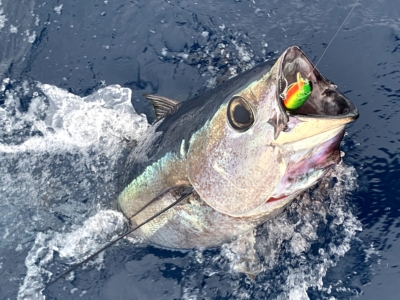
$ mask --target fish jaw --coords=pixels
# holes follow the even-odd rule
[[[337,88],[332,82],[324,78],[298,47],[293,46],[289,48],[282,54],[277,63],[281,65],[278,77],[279,95],[277,95],[279,110],[285,110],[280,98],[283,90],[282,83],[285,79],[288,85],[296,73],[300,72],[312,82],[313,90],[309,100],[301,107],[295,111],[286,111],[286,117],[287,121],[272,144],[281,148],[287,167],[285,174],[272,195],[266,202],[270,209],[274,206],[280,206],[295,195],[315,184],[320,178],[324,176],[331,167],[341,161],[340,144],[344,135],[345,125],[354,121],[359,117],[358,110]],[[256,212],[261,214],[262,208]]]
[[[344,126],[343,126],[306,139],[299,142],[294,142],[286,145],[285,158],[287,162],[287,169],[280,183],[274,192],[272,198],[275,199],[280,199],[288,195],[296,193],[297,191],[306,189],[313,185],[333,166],[341,161],[341,156],[339,147],[344,134]]]
[[[286,117],[284,118],[285,124],[278,129],[281,129],[273,144],[279,145],[303,139],[321,134],[335,128],[341,128],[345,125],[356,120],[359,116],[358,110],[352,102],[340,92],[334,83],[322,76],[322,75],[298,47],[292,46],[281,55],[276,64],[280,65],[277,84],[278,86],[278,92],[276,96],[278,109],[285,111]],[[298,109],[290,112],[284,107],[282,97],[286,86],[295,82],[297,73],[299,73],[308,79],[312,86],[312,90],[311,94],[305,103]]]
[[[335,165],[341,161],[341,155],[339,147],[344,134],[344,126],[323,133],[297,142],[293,142],[285,145],[284,156],[287,166],[286,171],[271,197],[266,200],[264,204],[255,210],[243,216],[248,217],[262,215],[269,215],[282,209],[306,189],[314,185]]]
[[[275,138],[269,145],[279,148],[286,166],[285,172],[276,188],[269,198],[265,199],[265,203],[256,209],[243,215],[246,217],[269,214],[284,207],[303,191],[315,184],[327,173],[330,168],[341,161],[340,144],[344,134],[346,124],[353,122],[358,118],[359,114],[357,109],[352,102],[345,97],[330,80],[324,78],[298,47],[294,46],[287,49],[280,57],[271,70],[272,76],[276,78],[277,93],[275,99],[275,107],[271,110],[275,113],[269,122],[275,127]],[[293,83],[297,73],[309,79],[313,87],[312,93],[303,106],[296,110],[290,111],[284,107],[282,96],[285,86]],[[251,94],[260,99],[265,92],[265,84],[260,81],[251,85]]]

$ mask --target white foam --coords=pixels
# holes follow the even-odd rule
[[[3,14],[4,12],[2,8],[0,8],[0,30],[4,27],[7,21],[7,19],[5,15]],[[0,5],[2,5],[2,2],[0,2]]]
[[[36,31],[32,31],[32,32],[31,34],[29,29],[28,29],[26,30],[25,31],[25,36],[27,37],[22,40],[29,42],[27,43],[34,43],[34,42],[36,39]]]
[[[30,138],[18,145],[0,144],[0,152],[14,152],[35,151],[40,152],[46,150],[55,152],[66,147],[70,149],[75,147],[84,148],[92,146],[105,149],[115,146],[123,139],[136,139],[147,129],[148,124],[144,115],[137,115],[130,102],[131,91],[118,85],[106,87],[87,97],[82,98],[54,86],[37,84],[46,97],[38,96],[33,97],[27,113],[20,113],[19,108],[19,98],[11,93],[7,93],[5,104],[3,124],[1,131],[16,131],[32,123],[32,130],[39,130],[43,136]],[[47,117],[42,118],[43,114]]]
[[[54,10],[57,14],[61,15],[63,6],[63,4],[58,5],[60,6],[56,6],[55,5]]]
[[[79,197],[89,197],[89,203],[97,203],[100,199],[110,197],[115,187],[112,182],[117,174],[113,171],[123,151],[129,146],[126,141],[138,139],[149,126],[144,115],[137,115],[131,104],[131,90],[117,86],[110,86],[99,90],[90,96],[82,98],[50,85],[36,85],[42,91],[34,93],[27,113],[21,110],[19,94],[14,91],[6,91],[6,97],[0,120],[0,152],[3,156],[0,171],[2,175],[0,185],[2,204],[38,206],[50,205],[66,197],[71,200],[67,204],[77,202],[66,211],[71,212],[79,210]],[[23,83],[19,89],[23,95],[28,88]],[[96,188],[94,182],[104,183]]]
[[[56,253],[67,262],[68,266],[78,263],[102,247],[112,239],[117,237],[117,232],[121,233],[123,229],[126,218],[121,214],[112,210],[103,210],[86,220],[81,226],[69,233],[50,232],[46,233],[38,233],[33,246],[29,252],[25,260],[25,264],[27,272],[23,282],[18,291],[18,299],[46,299],[42,292],[48,279],[54,279],[53,274],[46,269],[50,266]],[[98,264],[102,262],[102,255],[96,262]]]
[[[0,151],[2,162],[0,166],[0,195],[4,227],[3,242],[8,243],[22,233],[35,241],[25,260],[27,273],[17,295],[19,299],[45,298],[42,294],[44,285],[52,275],[49,270],[55,253],[67,265],[80,261],[111,240],[122,230],[125,218],[117,212],[103,209],[102,202],[109,203],[114,200],[117,173],[115,168],[123,152],[130,149],[129,141],[137,139],[142,136],[149,126],[144,115],[137,115],[131,104],[131,90],[117,85],[105,87],[86,97],[82,98],[54,86],[42,84],[33,84],[26,81],[20,83],[7,79],[2,82],[2,89],[5,94],[4,101],[0,110]],[[21,252],[27,244],[15,242],[14,251]],[[30,98],[29,106],[23,110],[22,103]],[[64,217],[62,222],[56,219],[55,214]],[[36,233],[37,228],[43,227],[42,232]],[[45,230],[50,227],[56,230]]]
[[[330,287],[325,286],[323,281],[327,271],[338,263],[340,259],[348,252],[357,232],[362,231],[361,224],[353,213],[348,202],[349,197],[357,187],[357,174],[354,168],[340,164],[333,171],[318,187],[304,194],[300,199],[296,199],[284,212],[263,224],[257,231],[255,249],[258,256],[254,259],[263,262],[256,266],[252,266],[252,257],[240,250],[235,242],[223,245],[220,254],[210,258],[203,254],[196,253],[196,262],[202,265],[204,275],[237,270],[241,271],[244,261],[250,268],[245,272],[249,274],[257,268],[262,271],[254,281],[232,274],[232,279],[221,282],[218,286],[221,294],[228,291],[237,299],[250,299],[255,295],[265,295],[262,297],[277,299],[309,299],[307,291],[311,288],[323,291],[329,294]],[[214,288],[207,283],[201,290],[184,281],[186,284],[183,297],[189,299],[195,295],[205,295],[206,291]],[[334,186],[328,188],[327,184],[333,176],[337,181]],[[320,247],[316,254],[312,251],[312,247]],[[318,234],[320,228],[327,236],[322,236]],[[332,242],[321,242],[320,238],[332,240]],[[343,289],[348,289],[342,282],[339,287]],[[250,234],[247,247],[252,244]]]
[[[16,33],[14,34],[18,33],[18,27],[11,25],[10,26],[10,33]]]

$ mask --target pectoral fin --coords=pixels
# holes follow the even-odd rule
[[[172,115],[180,107],[181,103],[175,100],[165,97],[157,95],[147,94],[143,94],[144,97],[148,100],[149,100],[152,105],[155,112],[156,117],[156,121],[163,118],[169,115]]]

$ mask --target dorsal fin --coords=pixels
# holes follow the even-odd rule
[[[146,99],[150,101],[154,109],[156,117],[156,120],[158,120],[172,114],[177,111],[177,110],[180,106],[181,103],[175,100],[165,97],[156,95],[148,94],[143,94],[143,95]]]

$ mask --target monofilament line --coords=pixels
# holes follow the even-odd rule
[[[193,193],[193,187],[187,187],[185,191],[182,193],[181,197],[168,206],[163,209],[154,215],[138,225],[128,231],[106,245],[82,261],[73,266],[57,277],[53,280],[47,283],[45,287],[46,288],[58,281],[60,279],[72,272],[85,263],[89,262],[91,260],[100,253],[102,252],[118,241],[127,236],[134,231],[151,221],[177,204],[185,199]]]
[[[345,23],[354,9],[357,4],[358,4],[359,0],[357,0],[352,7],[350,11],[347,15],[345,19],[342,23],[338,29],[335,34],[330,41],[322,54],[317,62],[314,66],[313,70],[315,69],[323,57],[333,41],[335,39],[339,32],[342,28]],[[308,77],[312,74],[310,73],[307,77]]]

